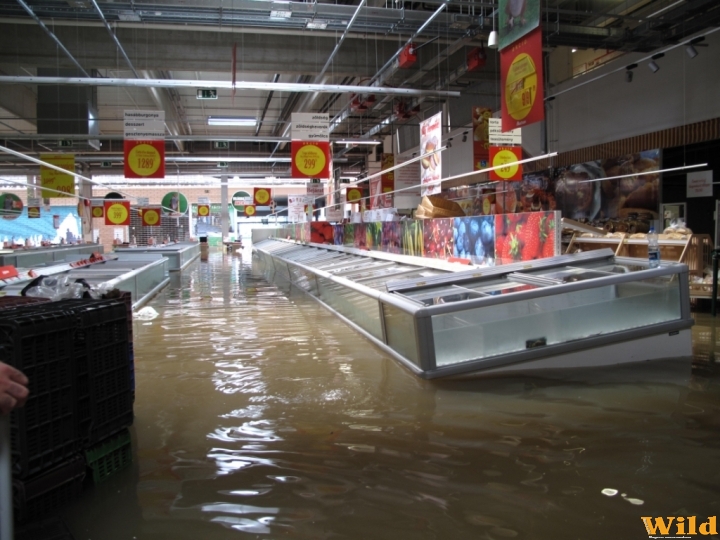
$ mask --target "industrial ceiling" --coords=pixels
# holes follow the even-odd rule
[[[331,119],[331,139],[371,140],[386,135],[405,124],[416,124],[424,111],[435,110],[456,96],[490,106],[498,103],[498,55],[489,49],[485,68],[468,72],[465,55],[473,48],[486,46],[488,34],[497,22],[497,1],[428,0],[424,2],[365,0],[298,2],[259,0],[143,0],[137,1],[63,0],[0,0],[0,136],[4,147],[33,155],[58,149],[58,140],[74,140],[73,150],[91,173],[100,173],[100,162],[112,162],[115,175],[121,171],[123,110],[162,109],[166,114],[168,167],[184,173],[219,173],[215,164],[197,159],[213,157],[229,162],[228,174],[252,176],[289,175],[289,120],[292,112],[327,112]],[[546,52],[559,46],[649,53],[720,23],[720,3],[715,0],[545,0],[541,1]],[[43,86],[60,95],[71,81],[95,100],[99,147],[88,143],[88,136],[61,129],[75,114],[63,108],[42,106]],[[374,147],[335,145],[341,167],[356,167]],[[255,124],[248,127],[210,126],[209,116],[253,117]],[[411,41],[417,47],[418,61],[407,68],[398,67],[399,51]],[[10,155],[1,155],[0,173],[19,166],[20,160]],[[217,88],[217,99],[197,99],[198,88]],[[470,122],[469,117],[452,118],[453,128]],[[216,149],[213,141],[230,141],[228,149]],[[241,162],[242,157],[264,158],[268,161]],[[61,84],[45,85],[53,75]]]

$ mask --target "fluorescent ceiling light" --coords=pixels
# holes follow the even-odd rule
[[[572,48],[571,52],[573,53],[577,52],[577,48]]]
[[[245,157],[241,156],[228,157],[222,156],[221,157],[215,156],[211,157],[199,156],[167,156],[165,159],[166,162],[182,162],[191,163],[198,162],[213,163],[222,162],[245,163],[263,163],[286,162],[291,162],[291,157],[267,157],[249,156]]]
[[[288,10],[272,10],[270,13],[270,17],[273,18],[279,18],[284,19],[291,18],[292,16],[292,11]]]
[[[208,125],[215,126],[228,126],[251,127],[255,127],[257,123],[256,118],[252,117],[230,117],[208,116]]]
[[[358,139],[354,140],[348,139],[344,139],[340,140],[333,140],[332,142],[336,144],[357,145],[377,145],[381,144],[381,141],[366,139]]]
[[[315,21],[310,21],[308,22],[306,27],[309,29],[318,29],[323,30],[327,28],[327,21],[322,20],[319,20]]]

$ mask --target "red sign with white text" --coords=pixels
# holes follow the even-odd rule
[[[297,141],[293,140],[291,143],[292,161],[292,176],[295,178],[329,178],[330,166],[330,149],[329,142],[325,141]]]
[[[105,225],[109,225],[122,226],[130,224],[130,202],[126,200],[113,200],[104,200]]]
[[[504,132],[544,120],[543,60],[542,53],[542,30],[538,28],[500,52],[501,67],[502,113],[502,131]]]
[[[161,140],[124,140],[124,176],[127,178],[165,178],[165,142]]]

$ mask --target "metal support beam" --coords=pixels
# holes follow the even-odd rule
[[[132,63],[114,32],[113,32],[96,0],[91,0],[94,7],[98,13],[105,27],[110,35],[116,46],[119,52],[120,52],[136,78],[140,78]]]

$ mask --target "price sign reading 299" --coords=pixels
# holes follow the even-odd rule
[[[329,143],[322,141],[305,142],[303,141],[292,141],[292,172],[294,177],[315,178],[327,178],[329,169]]]

